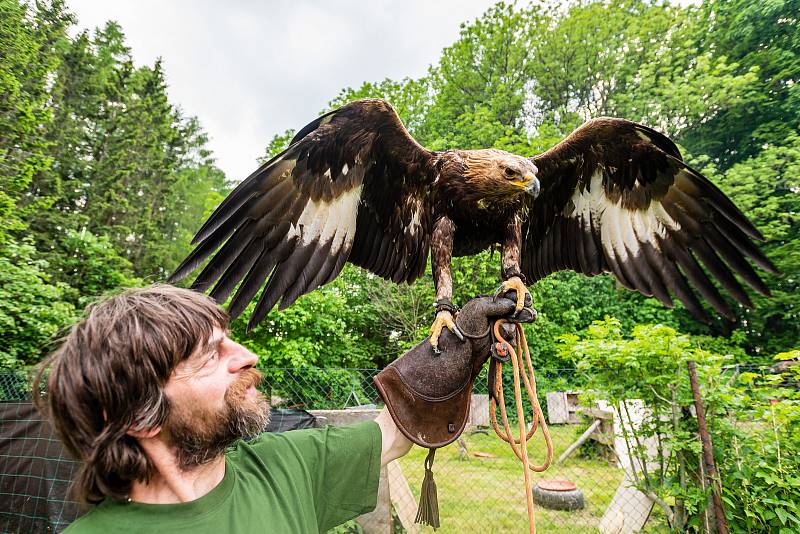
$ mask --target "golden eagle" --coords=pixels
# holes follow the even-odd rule
[[[297,132],[288,148],[257,169],[224,200],[193,238],[197,246],[169,279],[180,280],[218,250],[191,286],[203,292],[215,283],[210,295],[222,303],[238,288],[228,308],[232,318],[239,316],[267,280],[247,327],[252,330],[279,301],[282,310],[307,293],[335,279],[347,261],[395,282],[412,282],[424,273],[430,248],[438,314],[430,333],[435,348],[443,325],[458,333],[453,323],[451,257],[474,254],[498,243],[502,248],[502,290],[516,289],[520,309],[527,291],[524,285],[566,268],[591,276],[610,271],[622,285],[672,306],[672,294],[699,320],[711,320],[690,285],[720,314],[734,320],[734,313],[709,277],[709,273],[738,303],[753,305],[733,271],[758,292],[769,296],[769,291],[747,259],[766,271],[777,274],[776,268],[751,240],[763,240],[762,235],[718,188],[684,162],[674,142],[651,128],[622,119],[602,118],[590,120],[549,151],[529,159],[496,149],[429,151],[415,141],[388,102],[373,99],[356,101],[321,116]]]

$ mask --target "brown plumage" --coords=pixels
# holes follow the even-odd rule
[[[524,275],[531,283],[557,270],[570,269],[590,275],[611,271],[623,285],[671,304],[673,294],[697,317],[709,320],[690,284],[722,315],[733,318],[732,311],[700,264],[740,303],[752,305],[733,271],[758,292],[769,292],[747,260],[772,273],[776,269],[751,240],[762,236],[721,191],[682,161],[678,149],[668,138],[642,125],[619,119],[596,119],[586,123],[554,148],[531,159],[494,149],[435,152],[424,149],[407,132],[393,108],[382,100],[361,100],[325,114],[299,131],[286,150],[249,175],[223,202],[193,238],[197,247],[170,278],[171,282],[184,277],[217,251],[191,287],[204,291],[214,285],[210,296],[223,303],[239,285],[228,310],[236,318],[266,282],[248,326],[252,329],[278,301],[282,310],[302,295],[336,278],[347,260],[393,282],[411,282],[423,274],[430,249],[438,300],[452,296],[451,256],[474,254],[494,244],[502,245],[502,278]]]

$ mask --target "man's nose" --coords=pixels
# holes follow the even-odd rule
[[[236,346],[234,355],[229,359],[230,363],[231,371],[236,372],[246,368],[254,367],[258,361],[258,357],[243,346],[234,342]]]

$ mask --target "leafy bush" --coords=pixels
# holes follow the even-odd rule
[[[3,333],[4,342],[0,347],[0,368],[13,369],[20,368],[34,363],[40,359],[45,352],[45,345],[61,328],[76,319],[77,313],[73,305],[65,301],[65,295],[69,288],[65,283],[51,283],[48,262],[36,258],[36,252],[30,243],[18,243],[11,241],[0,249],[0,329]]]
[[[131,262],[119,254],[107,236],[97,236],[85,230],[81,232],[68,230],[62,238],[55,242],[53,252],[46,255],[53,270],[58,272],[59,278],[66,281],[72,289],[69,293],[70,300],[77,308],[82,308],[102,294],[115,288],[141,286],[143,281],[134,277]]]
[[[343,314],[342,310],[351,309],[348,302],[350,289],[344,279],[338,279],[327,286],[301,297],[297,303],[282,311],[273,309],[259,326],[249,333],[246,332],[247,322],[255,306],[255,301],[250,304],[240,318],[231,324],[232,337],[259,356],[259,365],[266,367],[296,368],[301,367],[341,367],[354,368],[375,366],[372,362],[377,352],[370,340],[362,335],[361,323],[364,319],[355,313]]]
[[[721,472],[723,479],[723,496],[733,532],[800,532],[800,409],[800,390],[797,386],[800,375],[800,364],[782,373],[776,374],[746,372],[739,376],[740,396],[736,401],[738,417],[730,421],[725,435],[727,453],[719,455]],[[800,349],[776,355],[777,360],[800,360]]]

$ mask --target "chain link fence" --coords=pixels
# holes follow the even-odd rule
[[[581,385],[572,369],[539,369],[536,373],[540,401],[548,421],[554,450],[553,464],[546,472],[532,474],[540,502],[536,507],[536,521],[539,532],[629,532],[641,526],[647,532],[668,531],[664,512],[633,487],[626,450],[620,443],[620,427],[612,408],[589,410],[580,407]],[[67,489],[77,464],[66,456],[59,442],[29,402],[29,379],[23,372],[0,372],[0,502],[0,532],[60,532],[79,515],[78,505],[67,497]],[[476,379],[472,414],[466,430],[458,441],[437,451],[434,468],[441,518],[440,533],[491,532],[524,532],[528,527],[522,467],[510,447],[495,435],[488,422],[488,388],[485,373]],[[377,369],[264,368],[263,390],[271,399],[276,414],[284,410],[348,410],[380,408],[381,402],[372,381]],[[416,447],[407,455],[389,467],[386,484],[392,505],[392,523],[388,530],[366,526],[366,532],[427,532],[433,529],[412,525],[424,473],[423,463],[427,450]],[[532,463],[541,464],[545,456],[545,446],[540,431],[531,440],[528,448]],[[335,532],[365,532],[364,526],[352,522]],[[586,440],[561,461],[557,461],[582,435]],[[506,401],[513,404],[512,385],[507,385]],[[509,417],[516,412],[513,406],[508,406]]]

